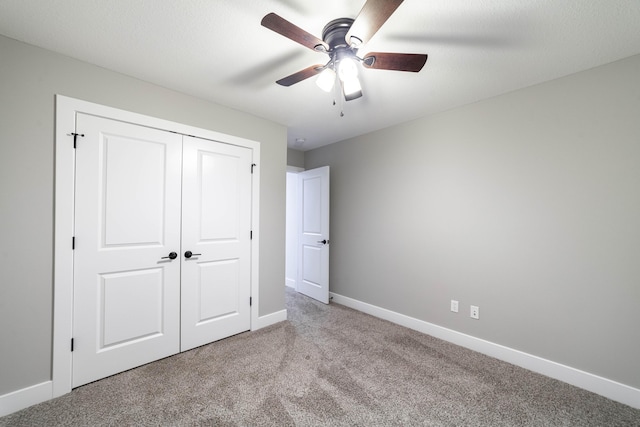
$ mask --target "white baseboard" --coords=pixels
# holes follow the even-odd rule
[[[498,344],[481,339],[376,306],[334,293],[330,293],[334,302],[391,322],[435,337],[521,367],[570,384],[635,408],[640,409],[640,390],[609,379],[605,378]]]
[[[295,289],[296,285],[296,280],[291,278],[285,278],[285,285],[288,287]]]
[[[25,388],[0,396],[0,417],[4,416],[28,407],[51,399],[52,395],[53,385],[52,381],[48,381]]]
[[[334,302],[394,323],[479,352],[584,389],[638,409],[640,409],[640,390],[599,376],[494,343],[382,308],[337,294],[331,293]],[[48,400],[52,398],[53,384],[51,380],[0,396],[0,417]],[[283,310],[258,318],[251,330],[256,330],[269,326],[287,319],[287,310]]]
[[[286,310],[287,309],[272,313],[268,315],[258,317],[258,318],[252,325],[252,330],[257,330],[274,324],[283,321],[287,319],[287,312]]]

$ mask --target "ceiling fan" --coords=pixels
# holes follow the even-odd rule
[[[371,52],[360,58],[357,54],[358,49],[369,41],[400,5],[404,0],[367,0],[361,11],[355,19],[347,18],[339,18],[331,21],[323,29],[322,40],[302,29],[274,13],[267,14],[261,21],[261,25],[312,50],[330,55],[327,64],[316,64],[281,79],[275,82],[283,86],[290,86],[318,74],[317,84],[328,93],[332,90],[337,80],[347,101],[362,97],[362,91],[358,76],[358,62],[367,68],[398,71],[419,72],[426,63],[427,54]]]

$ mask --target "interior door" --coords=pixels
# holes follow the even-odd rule
[[[329,213],[330,181],[329,166],[319,168],[298,173],[298,202],[300,206],[298,222],[299,232],[298,270],[297,291],[326,304],[329,302]]]
[[[251,201],[251,151],[246,148],[185,136],[183,149],[184,163],[183,170],[182,287],[181,352],[250,329],[250,277]]]
[[[76,132],[85,136],[78,139],[76,154],[76,193],[74,271],[74,295],[72,373],[72,386],[75,387],[178,352],[180,343],[180,258],[169,254],[180,252],[180,204],[181,182],[181,153],[182,137],[176,134],[84,114],[78,114]]]

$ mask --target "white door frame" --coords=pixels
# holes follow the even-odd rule
[[[52,399],[71,391],[72,367],[71,343],[73,322],[73,263],[72,240],[74,233],[74,193],[75,171],[74,133],[76,128],[76,113],[80,112],[177,133],[244,147],[252,149],[252,162],[256,165],[252,181],[252,224],[253,238],[251,244],[251,293],[253,301],[251,309],[251,330],[258,328],[259,312],[259,208],[260,180],[259,175],[260,143],[246,139],[105,106],[59,95],[56,95],[55,141],[54,246],[53,309]],[[77,143],[82,144],[82,136],[77,136]]]

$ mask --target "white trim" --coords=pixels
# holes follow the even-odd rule
[[[47,381],[42,383],[25,388],[0,396],[0,417],[5,416],[28,407],[51,399],[52,391],[52,381]]]
[[[292,288],[297,291],[298,247],[297,249],[298,233],[298,229],[297,225],[299,205],[298,200],[298,183],[297,174],[304,169],[293,166],[287,166],[286,177],[286,199],[285,258],[285,286]],[[292,276],[290,270],[294,270]]]
[[[256,165],[253,170],[252,189],[252,230],[251,253],[251,299],[252,297],[250,330],[258,329],[254,325],[259,317],[259,258],[260,236],[259,228],[260,220],[259,212],[260,200],[260,177],[261,173],[260,164],[260,145],[256,143],[256,147],[253,148],[253,159],[252,163]]]
[[[256,330],[264,328],[283,321],[287,320],[287,310],[285,309],[280,311],[269,314],[264,316],[258,317],[256,321],[252,325],[252,330]]]
[[[75,122],[76,118],[73,100],[65,97],[56,96],[55,160],[54,227],[54,287],[53,308],[52,397],[57,397],[69,392],[71,388],[71,364],[70,345],[72,330],[73,292],[73,259],[71,245],[74,232],[74,174],[75,152],[72,147],[73,139],[67,135],[76,129]]]
[[[252,226],[253,236],[251,248],[252,261],[251,292],[253,299],[251,314],[251,328],[255,329],[253,325],[258,317],[259,297],[259,253],[260,159],[260,143],[255,141],[135,113],[58,95],[56,95],[55,138],[55,207],[54,234],[54,290],[52,383],[48,398],[54,398],[71,391],[71,369],[72,359],[70,349],[72,329],[73,294],[73,254],[71,248],[71,238],[74,232],[74,173],[75,153],[73,149],[73,137],[69,134],[75,131],[76,114],[80,112],[153,128],[244,147],[252,150],[252,160],[255,165],[252,183]]]
[[[391,322],[444,340],[535,372],[573,385],[635,408],[640,409],[640,390],[624,384],[583,371],[514,349],[465,334],[427,322],[334,293],[330,293],[333,302],[340,304]]]

